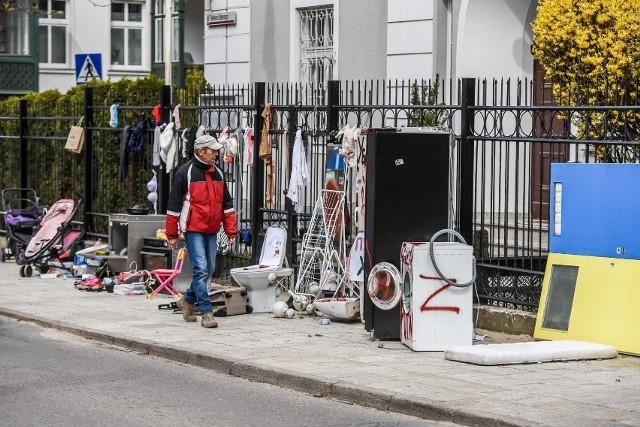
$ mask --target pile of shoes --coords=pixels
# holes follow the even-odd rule
[[[105,262],[97,268],[93,275],[83,275],[83,278],[74,281],[74,287],[79,290],[93,291],[97,292],[105,290],[109,292],[113,292],[114,282],[113,276],[108,267],[108,264]]]
[[[94,291],[102,291],[105,289],[101,279],[94,276],[91,276],[86,278],[74,281],[74,287],[79,290]]]

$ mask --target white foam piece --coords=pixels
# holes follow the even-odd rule
[[[557,341],[542,341],[496,344],[467,345],[454,347],[444,352],[444,359],[480,365],[498,365],[532,363],[559,361],[615,358],[618,352],[616,348],[608,345],[568,340],[559,340]]]

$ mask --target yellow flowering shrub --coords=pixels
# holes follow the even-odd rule
[[[537,15],[533,23],[533,55],[545,69],[545,79],[552,84],[554,98],[558,105],[591,106],[611,106],[638,105],[638,91],[640,72],[640,0],[540,0],[537,9]],[[578,124],[582,137],[594,140],[609,140],[638,139],[639,133],[638,123],[639,115],[634,111],[618,109],[614,111],[589,112],[582,114]],[[626,159],[610,159],[613,153],[606,153],[608,147],[598,147],[600,157],[622,162]]]

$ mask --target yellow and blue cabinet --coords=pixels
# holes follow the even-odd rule
[[[640,164],[551,164],[549,239],[549,252],[534,335],[535,339],[552,340],[571,339],[613,345],[622,353],[640,354],[640,229]]]

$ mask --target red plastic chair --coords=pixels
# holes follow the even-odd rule
[[[173,281],[182,271],[186,254],[186,248],[181,248],[177,254],[175,265],[173,269],[156,269],[149,272],[159,285],[151,294],[147,295],[147,298],[152,298],[165,289],[174,297],[178,298],[183,295],[173,286]]]

